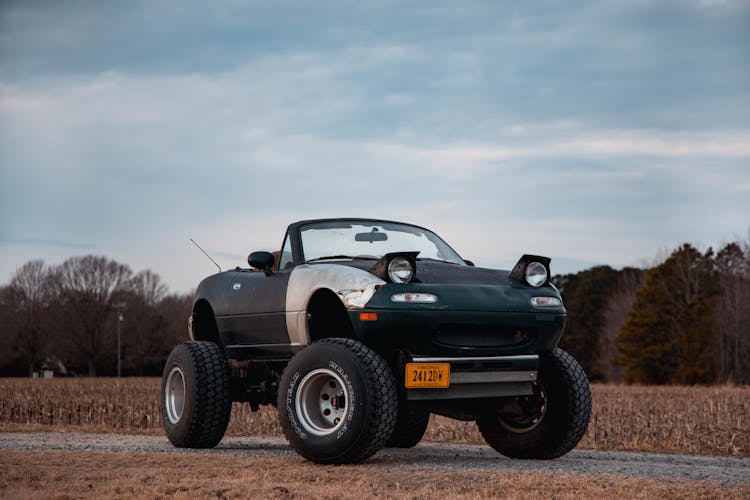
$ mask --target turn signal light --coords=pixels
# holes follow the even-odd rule
[[[439,300],[436,295],[425,293],[399,293],[391,296],[391,302],[404,302],[427,303],[435,303]]]
[[[562,302],[559,298],[546,296],[544,297],[532,297],[530,300],[532,305],[539,307],[557,307],[562,306]]]
[[[360,321],[377,321],[378,319],[377,313],[373,312],[360,312],[359,317]]]

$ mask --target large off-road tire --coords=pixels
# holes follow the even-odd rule
[[[553,459],[566,454],[576,446],[585,433],[590,419],[591,409],[591,396],[589,382],[580,364],[568,353],[559,348],[549,353],[541,355],[538,381],[534,385],[534,395],[516,398],[500,408],[489,408],[477,422],[480,431],[487,443],[500,453],[511,458],[532,459]]]
[[[398,413],[395,427],[386,446],[397,448],[410,448],[415,446],[420,442],[424,435],[429,422],[430,412],[416,406],[403,398],[399,403]]]
[[[188,448],[211,448],[220,442],[227,428],[231,411],[231,401],[229,389],[230,380],[227,362],[222,348],[213,342],[188,341],[176,346],[170,354],[163,373],[161,407],[162,421],[167,437],[174,446]]]
[[[389,367],[380,355],[360,342],[349,339],[332,338],[319,341],[305,348],[294,356],[286,368],[281,379],[278,403],[279,419],[287,440],[300,455],[314,462],[328,464],[342,464],[362,462],[386,445],[396,422],[398,400],[394,377]]]

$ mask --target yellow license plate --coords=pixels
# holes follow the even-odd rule
[[[450,380],[450,363],[407,363],[405,377],[405,388],[448,388]]]

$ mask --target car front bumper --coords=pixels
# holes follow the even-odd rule
[[[416,401],[453,400],[457,399],[505,397],[509,396],[532,395],[532,383],[537,380],[539,361],[538,355],[519,355],[517,356],[470,357],[437,357],[415,356],[410,361],[414,363],[446,363],[450,365],[449,387],[445,388],[428,388],[406,389],[407,400]]]

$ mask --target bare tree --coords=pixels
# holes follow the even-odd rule
[[[6,333],[6,348],[0,350],[0,367],[4,372],[11,373],[17,373],[18,357],[18,352],[15,346],[15,341],[20,327],[19,314],[20,306],[19,308],[20,299],[16,290],[13,289],[8,285],[0,287],[0,324]]]
[[[168,294],[168,287],[162,283],[160,276],[150,270],[146,270],[138,273],[129,281],[128,286],[129,290],[145,305],[151,307],[156,307],[161,300]]]
[[[732,243],[725,246],[718,254],[716,258],[717,269],[720,277],[719,293],[714,310],[716,333],[716,342],[713,359],[714,368],[718,383],[731,381],[742,384],[750,384],[750,246],[746,244]]]
[[[71,354],[82,358],[88,366],[88,374],[95,377],[97,370],[97,365],[107,358],[112,359],[113,349],[111,348],[112,328],[107,328],[113,312],[113,304],[132,274],[128,266],[101,256],[88,255],[81,257],[72,257],[54,268],[54,280],[60,298],[62,319],[68,331],[67,342]]]
[[[645,274],[643,270],[632,268],[626,268],[622,272],[617,286],[609,300],[604,312],[604,318],[602,330],[600,334],[598,350],[599,356],[598,365],[604,381],[618,383],[622,382],[622,367],[616,363],[617,350],[616,341],[618,333],[626,321],[636,299],[636,292],[644,282]]]
[[[42,260],[33,260],[26,263],[15,271],[9,286],[10,292],[15,302],[16,327],[14,333],[13,346],[25,363],[28,369],[29,377],[33,374],[36,364],[42,361],[47,349],[48,333],[45,323],[46,313],[51,297],[47,270]]]
[[[159,275],[149,270],[139,272],[129,280],[124,298],[127,305],[126,322],[124,333],[124,343],[126,366],[140,375],[144,375],[166,358],[163,347],[164,339],[167,329],[167,321],[159,307],[160,303],[168,292],[167,286],[163,284]]]
[[[187,330],[188,318],[191,313],[193,305],[193,292],[185,294],[176,294],[165,297],[160,303],[159,308],[167,322],[167,333],[164,340],[165,342],[164,347],[168,354],[176,344],[189,339]]]

